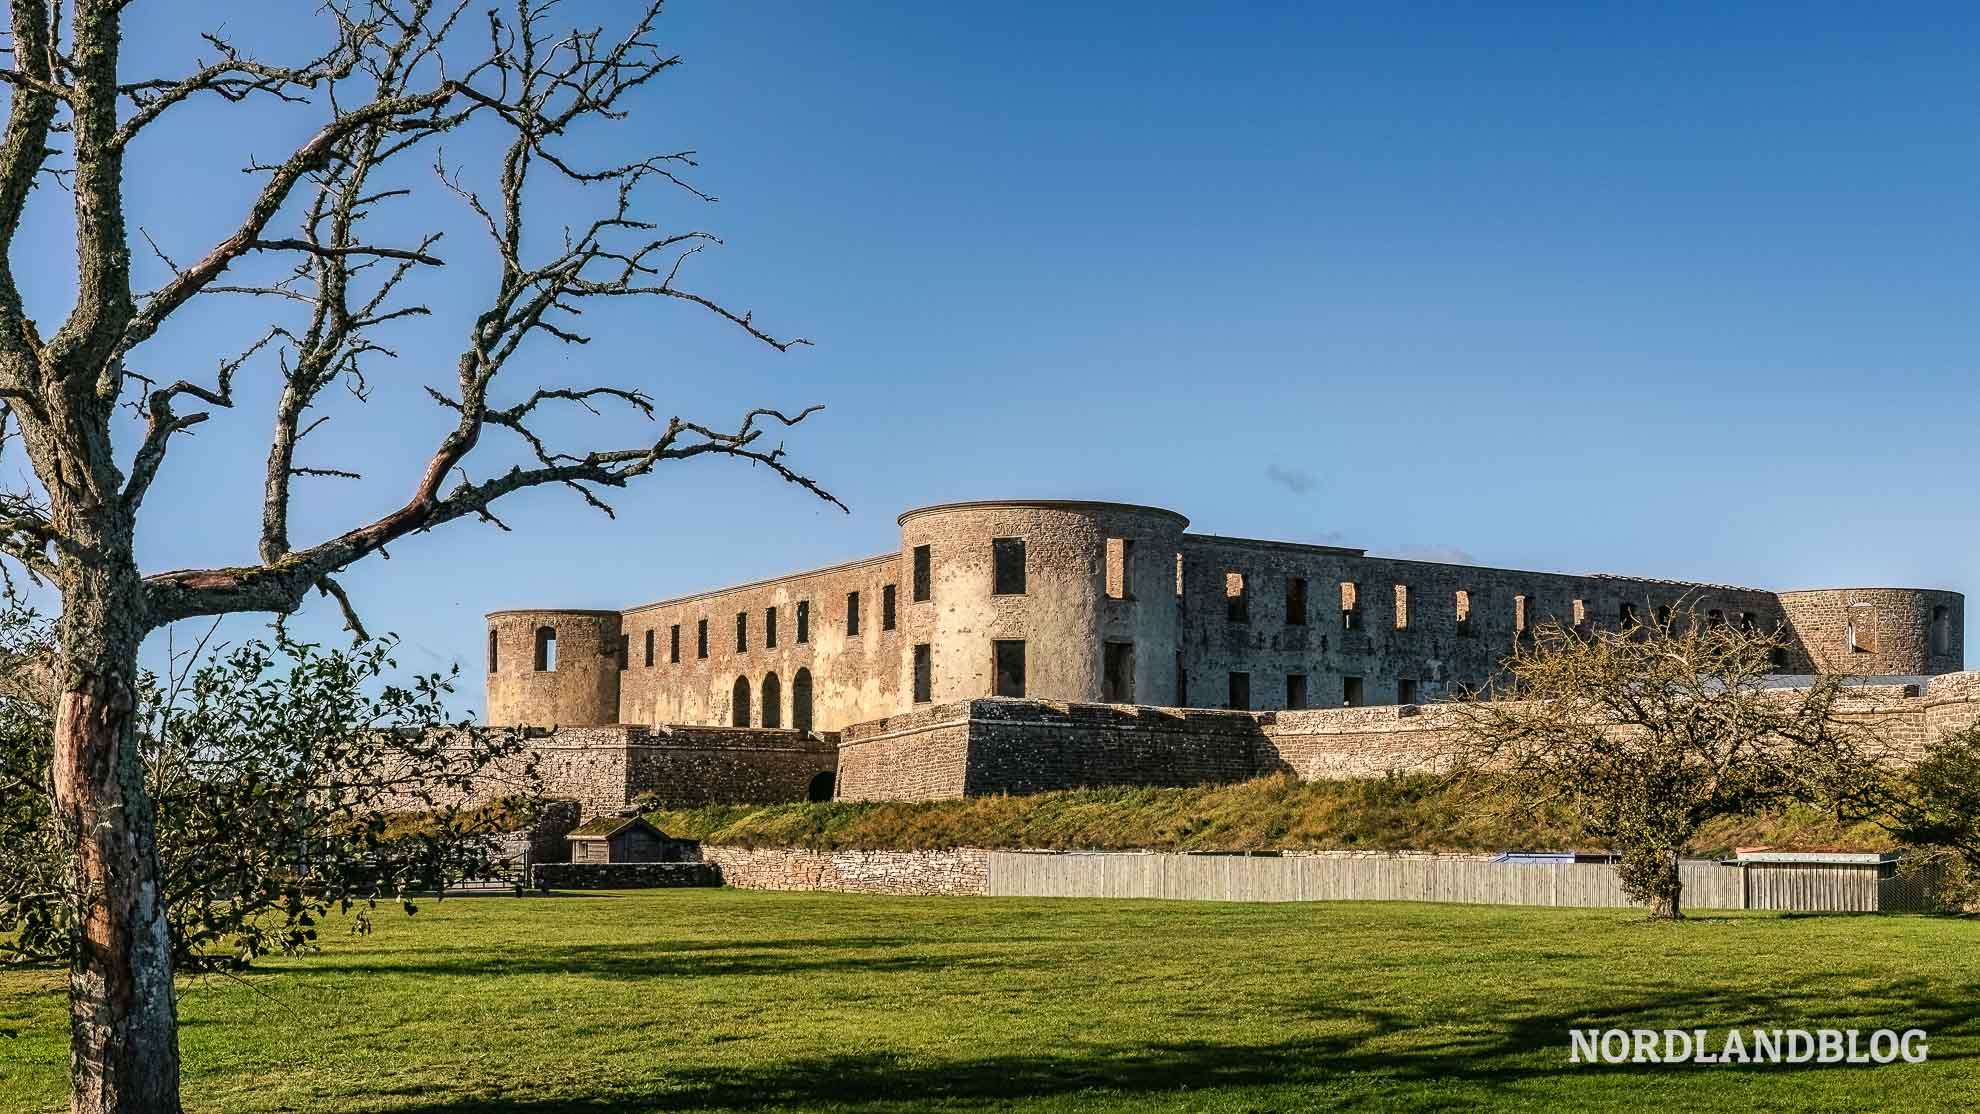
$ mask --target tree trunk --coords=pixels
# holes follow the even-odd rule
[[[1658,891],[1650,906],[1651,919],[1683,919],[1680,903],[1682,887],[1679,852],[1672,851],[1666,863],[1660,864],[1662,876]]]
[[[72,1112],[76,1114],[174,1114],[181,1109],[172,956],[156,852],[153,807],[146,793],[133,714],[137,653],[145,632],[143,588],[129,545],[128,523],[101,523],[85,558],[63,561],[59,689],[54,742],[54,813],[70,856],[67,888],[71,909]]]

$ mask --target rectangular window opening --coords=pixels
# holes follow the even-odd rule
[[[1471,600],[1469,590],[1456,590],[1454,598],[1454,610],[1457,636],[1468,637],[1473,634]]]
[[[917,602],[925,602],[931,600],[931,547],[926,545],[914,547],[912,554],[912,601]]]
[[[1225,577],[1225,585],[1227,616],[1227,621],[1234,623],[1249,623],[1249,599],[1245,574],[1237,569],[1227,570]]]
[[[1532,597],[1525,594],[1519,594],[1514,596],[1514,629],[1516,635],[1524,636],[1529,633],[1532,628]]]
[[[1340,585],[1340,592],[1342,619],[1342,630],[1347,631],[1359,630],[1362,626],[1358,595],[1358,586],[1355,582],[1343,581]]]
[[[643,666],[650,668],[655,665],[655,651],[656,633],[654,629],[649,628],[644,631],[643,642]]]
[[[1251,709],[1250,676],[1249,672],[1231,671],[1229,675],[1228,709],[1237,710],[1247,710]]]
[[[1308,601],[1308,588],[1307,579],[1300,577],[1289,577],[1286,584],[1285,617],[1285,624],[1303,626],[1307,624]]]
[[[1134,645],[1130,642],[1107,642],[1104,646],[1103,679],[1103,702],[1114,704],[1131,704],[1135,702],[1134,667]]]
[[[882,587],[882,631],[895,631],[897,623],[896,602],[896,585],[889,584]]]
[[[702,618],[697,621],[697,638],[696,655],[698,659],[706,659],[708,655],[708,619]]]
[[[796,604],[795,627],[795,641],[799,644],[807,644],[809,640],[809,600],[801,600]]]
[[[1405,584],[1395,584],[1394,589],[1395,610],[1394,621],[1394,627],[1398,630],[1404,630],[1409,629],[1410,621],[1410,587]]]
[[[1286,678],[1286,708],[1295,710],[1308,708],[1308,680],[1306,674],[1288,674]]]
[[[1024,698],[1026,683],[1026,655],[1025,642],[1021,640],[995,640],[993,646],[995,696]]]
[[[913,699],[915,703],[927,703],[932,701],[932,653],[930,644],[923,643],[914,645],[913,654]]]
[[[860,632],[860,595],[858,591],[848,592],[846,604],[846,633],[848,637],[858,636]]]
[[[1878,653],[1878,644],[1876,614],[1873,604],[1856,604],[1849,607],[1845,628],[1845,640],[1848,651],[1854,653]]]
[[[629,668],[630,660],[630,650],[629,635],[621,634],[618,638],[615,652],[616,666],[619,671],[625,671]]]
[[[1119,537],[1108,537],[1105,542],[1105,594],[1110,598],[1124,600],[1134,599],[1133,584],[1133,563],[1134,541]]]
[[[736,614],[735,623],[736,636],[735,641],[735,649],[737,653],[745,653],[748,649],[748,614],[746,610]]]
[[[778,641],[778,614],[776,606],[766,607],[764,614],[764,645],[766,649],[773,649],[777,647]]]
[[[671,624],[670,632],[669,663],[678,664],[681,659],[681,628],[679,624]]]
[[[548,625],[537,628],[534,643],[534,670],[540,672],[555,671],[557,654],[556,630]]]
[[[1023,595],[1026,591],[1026,561],[1025,540],[1021,538],[993,538],[992,542],[993,556],[993,595]]]
[[[1404,705],[1415,705],[1418,701],[1418,681],[1413,678],[1401,678],[1398,680],[1397,703]]]
[[[1344,676],[1342,706],[1356,707],[1364,705],[1364,693],[1363,678],[1354,676]]]

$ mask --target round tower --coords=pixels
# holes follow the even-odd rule
[[[1961,593],[1926,589],[1859,588],[1795,591],[1778,594],[1785,617],[1803,658],[1789,668],[1855,675],[1932,675],[1963,670],[1964,599]]]
[[[1179,636],[1175,568],[1186,517],[1160,508],[1085,501],[983,501],[919,508],[899,516],[906,593],[901,691],[939,703],[1000,694],[1061,701],[1174,704]],[[926,664],[917,663],[918,646],[928,646]]]
[[[619,722],[621,617],[619,612],[559,609],[497,611],[486,616],[487,724],[498,726],[598,726]]]

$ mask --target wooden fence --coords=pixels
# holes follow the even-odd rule
[[[1370,854],[1204,855],[1162,853],[992,852],[986,890],[994,896],[1150,898],[1244,901],[1396,900],[1575,907],[1628,907],[1613,866],[1594,863],[1518,863],[1482,856],[1381,855]],[[1874,865],[1798,864],[1728,865],[1706,859],[1682,862],[1683,907],[1693,909],[1763,909],[1820,912],[1911,911],[1926,908],[1929,886],[1923,879],[1878,876],[1889,871]]]

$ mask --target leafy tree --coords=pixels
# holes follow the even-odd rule
[[[354,913],[353,930],[370,931],[369,909],[391,900],[414,912],[413,895],[499,872],[477,812],[463,811],[456,802],[503,787],[527,795],[534,789],[534,757],[519,734],[450,721],[444,706],[452,678],[429,673],[397,686],[389,638],[329,652],[291,639],[278,628],[272,641],[255,640],[208,657],[177,678],[139,678],[140,751],[157,818],[157,854],[172,951],[180,968],[238,967],[267,952],[293,954],[316,946],[320,919],[332,908]],[[67,883],[46,790],[53,748],[45,678],[33,678],[33,665],[52,654],[46,625],[18,605],[0,611],[0,668],[31,678],[0,691],[0,955],[19,960],[68,960],[76,901],[62,890]],[[393,813],[430,812],[429,822],[410,834],[387,830]]]
[[[622,33],[553,27],[557,5],[524,0],[483,17],[458,0],[324,0],[322,51],[293,65],[261,61],[216,33],[180,74],[128,73],[121,59],[128,0],[11,0],[0,82],[8,102],[0,146],[0,445],[18,444],[34,479],[0,495],[0,552],[59,591],[51,798],[69,898],[73,1110],[160,1113],[180,1108],[171,938],[139,727],[138,647],[149,632],[190,616],[293,611],[314,591],[337,600],[355,632],[363,629],[336,575],[369,555],[462,518],[491,522],[514,492],[556,484],[609,511],[602,497],[680,459],[720,455],[751,462],[830,500],[763,438],[810,415],[755,408],[730,429],[675,417],[630,444],[561,446],[552,435],[551,410],[616,406],[653,419],[658,406],[638,385],[557,385],[511,366],[541,366],[539,347],[586,342],[581,313],[613,302],[646,301],[696,306],[779,351],[795,346],[685,282],[685,264],[716,237],[691,225],[664,229],[648,205],[656,188],[697,203],[713,200],[685,180],[693,152],[668,149],[589,166],[570,147],[573,133],[617,129],[620,150],[641,145],[630,110],[678,60],[655,42],[660,1],[594,6],[625,18]],[[345,384],[362,400],[385,381],[397,324],[433,313],[413,292],[443,265],[436,231],[403,231],[420,219],[408,199],[431,194],[485,230],[486,270],[445,280],[449,303],[481,286],[448,374],[426,389],[439,424],[429,456],[389,512],[312,541],[291,530],[299,485],[355,474],[324,435],[326,392]],[[257,552],[238,564],[146,573],[134,547],[148,492],[173,476],[171,452],[187,431],[236,406],[235,378],[265,373],[277,388],[268,425]],[[249,162],[260,189],[222,237],[192,246],[135,236],[127,218],[127,178],[185,156],[167,126],[196,100],[308,120],[309,137],[284,155]],[[146,345],[192,304],[226,298],[256,325],[252,344],[215,350],[208,379],[180,378]],[[10,247],[42,200],[67,207],[74,226],[74,255],[15,266]],[[50,328],[28,317],[22,280],[50,282],[73,309]],[[485,133],[500,150],[488,166],[449,163],[439,143]]]
[[[1980,724],[1974,724],[1932,740],[1915,766],[1874,783],[1875,791],[1852,802],[1892,831],[1898,839],[1916,849],[1906,860],[1907,869],[1933,874],[1939,903],[1950,910],[1970,910],[1980,905]]]
[[[1715,818],[1764,812],[1797,801],[1827,800],[1838,786],[1860,781],[1871,766],[1853,729],[1836,715],[1842,679],[1822,676],[1806,688],[1785,692],[1766,684],[1778,638],[1676,614],[1670,621],[1583,633],[1553,625],[1538,629],[1531,645],[1520,644],[1504,665],[1521,699],[1464,704],[1451,756],[1459,773],[1505,786],[1525,807],[1562,807],[1621,857],[1618,869],[1625,892],[1660,918],[1681,917],[1680,853],[1702,826]]]

